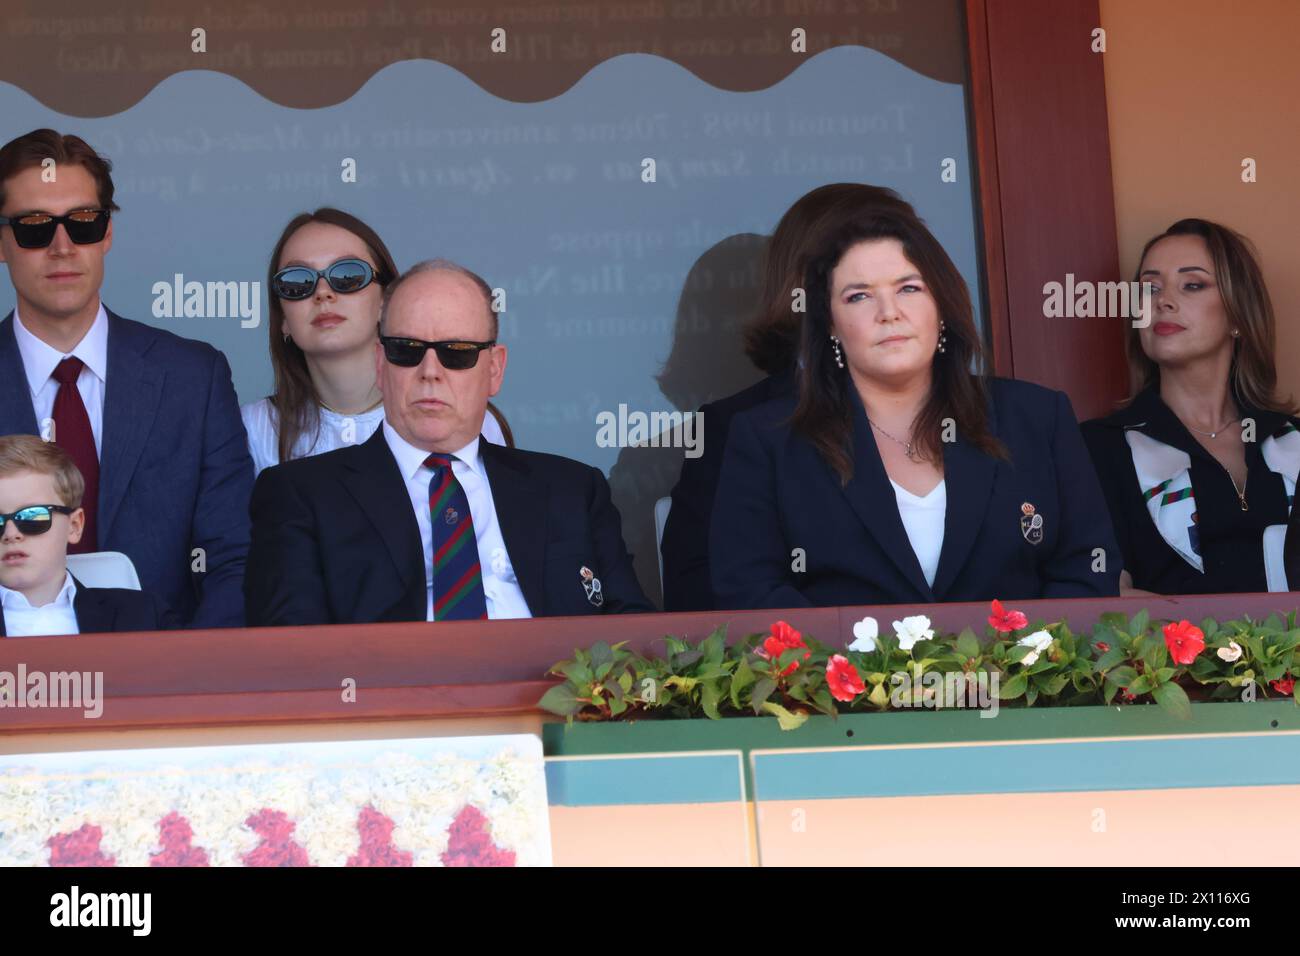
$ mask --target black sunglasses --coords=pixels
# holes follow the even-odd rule
[[[8,225],[12,228],[15,240],[22,249],[46,248],[53,241],[58,224],[63,224],[69,238],[73,243],[81,245],[98,243],[105,238],[110,218],[110,211],[102,208],[73,210],[61,217],[42,212],[34,212],[12,218],[0,217],[0,226]]]
[[[11,518],[22,535],[38,535],[47,532],[53,525],[52,516],[54,512],[70,515],[75,509],[70,507],[50,504],[52,505],[28,505],[10,514],[0,513],[0,536],[8,522]]]
[[[323,277],[333,291],[342,294],[354,293],[368,286],[374,280],[374,271],[370,264],[360,259],[344,258],[319,271],[301,265],[284,268],[275,274],[271,281],[271,289],[278,297],[288,300],[304,300],[314,294],[319,280]]]
[[[481,351],[490,348],[496,344],[494,340],[485,342],[463,341],[448,341],[430,342],[416,339],[381,335],[380,339],[383,345],[386,358],[392,364],[403,367],[416,367],[422,363],[426,349],[434,349],[441,364],[448,370],[466,370],[476,366]]]

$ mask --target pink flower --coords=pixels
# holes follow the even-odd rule
[[[494,844],[488,830],[488,820],[476,807],[466,804],[457,815],[451,824],[447,849],[441,855],[441,861],[447,867],[515,867],[517,855],[512,851],[502,849]]]
[[[785,621],[778,621],[772,625],[770,634],[756,651],[759,656],[768,660],[776,660],[788,649],[806,648],[802,635]],[[799,661],[794,660],[781,672],[781,676],[785,676],[798,669]],[[802,660],[807,660],[811,655],[811,651],[806,651]]]
[[[989,623],[995,630],[1005,633],[1010,632],[1026,627],[1028,622],[1026,615],[1018,610],[1005,611],[1000,601],[995,598],[991,603],[991,614],[988,619]]]
[[[1205,647],[1204,633],[1185,619],[1177,623],[1164,624],[1163,631],[1166,644],[1173,659],[1178,665],[1190,665]]]
[[[368,805],[361,810],[357,824],[360,835],[360,845],[358,853],[348,858],[346,867],[413,867],[413,852],[398,850],[392,842],[392,834],[395,824],[388,816]]]
[[[833,698],[847,703],[865,691],[865,685],[852,663],[843,655],[834,655],[829,660],[826,672],[827,683]]]

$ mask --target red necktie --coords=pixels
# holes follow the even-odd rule
[[[68,547],[69,554],[97,551],[97,518],[99,463],[91,424],[76,382],[84,363],[78,358],[70,357],[62,360],[52,374],[59,385],[53,407],[54,435],[55,443],[68,452],[82,474],[85,484],[82,506],[85,512],[85,525],[81,541]]]

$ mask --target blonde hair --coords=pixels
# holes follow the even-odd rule
[[[34,435],[9,435],[0,437],[0,480],[26,470],[54,478],[56,492],[64,506],[76,508],[81,506],[85,488],[83,477],[70,455],[63,449]],[[55,502],[38,502],[43,505]]]

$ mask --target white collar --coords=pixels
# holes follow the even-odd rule
[[[385,417],[382,427],[384,437],[399,467],[400,472],[406,480],[412,479],[425,464],[430,452],[413,446],[395,431]],[[480,436],[476,435],[471,441],[461,448],[450,454],[473,470],[477,476],[482,474],[482,466],[480,452]]]
[[[46,343],[25,327],[16,305],[14,312],[14,333],[31,392],[34,397],[44,386],[62,360],[70,356],[78,357],[102,382],[106,382],[108,326],[106,310],[101,299],[96,316],[87,332],[70,352],[64,354]]]
[[[62,587],[54,599],[49,603],[38,608],[32,605],[23,593],[0,585],[0,606],[8,610],[33,610],[67,608],[73,608],[76,590],[76,586],[69,571],[65,570],[65,579]]]

